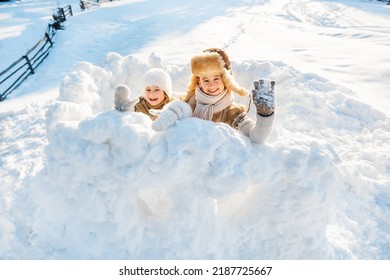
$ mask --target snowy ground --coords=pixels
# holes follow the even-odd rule
[[[58,1],[60,7],[71,3],[75,14],[65,24],[65,30],[57,32],[56,45],[43,65],[16,91],[0,104],[0,181],[0,258],[5,259],[249,259],[390,259],[390,158],[390,86],[387,81],[390,75],[388,52],[390,45],[390,7],[378,1],[252,1],[248,0],[236,1],[118,1],[81,13],[77,1]],[[151,66],[162,66],[171,74],[176,91],[184,91],[189,74],[189,61],[192,55],[212,46],[224,47],[229,53],[237,79],[248,88],[258,77],[270,77],[277,82],[277,117],[273,131],[266,145],[255,145],[229,127],[194,119],[183,120],[165,132],[157,133],[150,128],[150,120],[139,114],[123,114],[112,110],[113,91],[117,83],[126,83],[137,92],[139,77]],[[56,2],[33,0],[0,4],[0,71],[18,58],[42,36]]]

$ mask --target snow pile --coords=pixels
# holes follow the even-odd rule
[[[389,7],[378,1],[219,1],[215,2],[151,1],[130,1],[108,2],[99,8],[84,12],[73,9],[75,15],[64,23],[65,30],[57,33],[56,44],[42,67],[0,105],[0,259],[101,258],[272,258],[390,259],[390,119],[365,103],[371,104],[388,115],[389,72],[387,56],[390,41],[388,37]],[[176,91],[184,91],[189,75],[188,61],[192,55],[212,46],[225,47],[233,60],[233,69],[240,84],[250,88],[254,79],[269,77],[277,81],[277,113],[273,131],[266,146],[254,145],[229,127],[194,119],[183,120],[165,132],[157,133],[150,129],[150,119],[138,114],[120,114],[112,109],[114,87],[120,83],[128,84],[134,92],[139,92],[138,81],[148,68],[161,66],[170,72]],[[29,49],[43,34],[56,4],[46,0],[30,0],[1,4],[0,21],[0,63],[4,69]],[[154,54],[147,63],[134,58],[146,58],[151,51],[157,53],[164,61]],[[72,0],[56,5],[78,7],[78,1]],[[49,100],[57,97],[61,82],[60,97],[51,105]],[[247,105],[249,99],[237,99]]]
[[[82,61],[64,79],[58,100],[49,108],[47,115],[48,140],[47,155],[47,166],[37,178],[33,191],[34,199],[39,206],[33,229],[35,235],[32,246],[41,249],[46,258],[99,259],[127,258],[156,259],[176,258],[189,259],[269,258],[280,259],[313,258],[332,258],[332,251],[329,247],[326,232],[337,194],[342,187],[337,154],[328,142],[308,137],[302,138],[301,133],[286,132],[279,122],[289,123],[291,119],[283,120],[286,114],[282,108],[277,123],[268,145],[253,145],[247,138],[228,126],[192,118],[182,120],[166,131],[159,133],[152,130],[149,118],[140,113],[121,113],[112,109],[114,88],[117,83],[125,83],[137,90],[138,77],[151,66],[130,56],[124,57],[110,52],[99,67]],[[242,82],[255,80],[260,75],[274,77],[280,85],[278,92],[279,106],[284,109],[300,92],[285,89],[296,77],[293,70],[278,63],[262,62],[247,62],[235,66]],[[186,75],[187,68],[178,65],[168,65],[167,70],[172,76],[174,82]],[[308,125],[302,120],[296,120],[299,126]]]
[[[0,258],[21,258],[24,253],[24,249],[29,246],[29,239],[31,232],[31,227],[34,217],[33,217],[36,207],[32,201],[30,193],[30,188],[31,178],[35,177],[37,173],[41,171],[45,163],[45,155],[44,146],[47,145],[45,125],[45,113],[47,109],[45,106],[41,107],[36,105],[32,105],[22,110],[15,112],[1,113],[0,132],[0,213]]]

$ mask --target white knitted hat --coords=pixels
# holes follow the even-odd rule
[[[153,68],[148,71],[147,71],[143,77],[142,82],[142,90],[149,86],[156,86],[163,90],[168,96],[169,97],[171,97],[172,91],[172,83],[170,75],[164,70],[160,68]]]

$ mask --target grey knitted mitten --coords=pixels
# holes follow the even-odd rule
[[[254,82],[254,89],[252,90],[254,105],[255,103],[257,113],[262,116],[268,116],[272,115],[275,109],[275,98],[274,91],[275,81],[271,81],[267,79],[258,79],[260,80]]]
[[[138,98],[135,100],[130,101],[129,99],[130,95],[130,89],[125,85],[118,85],[115,90],[114,105],[115,109],[122,112],[129,111],[134,111],[134,105],[138,102]]]

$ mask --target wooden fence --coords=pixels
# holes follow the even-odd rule
[[[104,3],[111,2],[115,0],[80,0],[79,5],[80,5],[80,9],[83,11],[87,9],[88,9],[99,6]]]
[[[73,16],[73,14],[72,10],[71,5],[69,5],[63,8],[57,8],[56,12],[53,15],[54,22],[55,21],[62,22],[66,21],[66,18],[70,16]]]
[[[94,8],[92,7],[100,6],[101,2],[100,0],[80,0],[79,4],[81,11],[83,11],[87,9]]]
[[[30,75],[34,74],[37,68],[44,60],[48,56],[50,51],[54,44],[54,40],[57,29],[61,26],[60,23],[66,20],[66,16],[73,14],[70,5],[65,8],[61,8],[57,9],[57,13],[52,17],[56,20],[53,24],[49,24],[43,37],[24,55],[0,73],[0,101],[3,101],[7,96],[27,79]],[[57,20],[54,18],[58,16]]]

